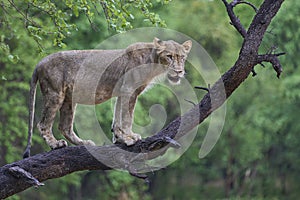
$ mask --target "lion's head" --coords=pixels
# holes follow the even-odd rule
[[[168,68],[167,71],[167,76],[170,83],[175,84],[179,84],[182,77],[184,77],[185,71],[184,67],[187,56],[190,51],[192,47],[192,43],[190,39],[182,44],[180,44],[172,40],[164,41],[159,40],[161,39],[156,38],[155,37],[153,42],[157,53],[159,58],[159,63],[162,64]]]

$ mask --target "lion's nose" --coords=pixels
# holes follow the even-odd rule
[[[177,75],[182,76],[185,74],[185,71],[181,70],[177,70],[179,71],[176,71]]]

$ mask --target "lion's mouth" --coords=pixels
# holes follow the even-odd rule
[[[180,82],[180,77],[178,76],[171,76],[169,73],[167,76],[169,81],[174,84],[179,84]]]

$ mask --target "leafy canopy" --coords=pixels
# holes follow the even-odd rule
[[[166,26],[164,21],[159,16],[159,15],[151,11],[154,4],[166,4],[172,0],[157,0],[152,2],[151,0],[130,0],[126,1],[118,0],[64,0],[60,1],[42,0],[26,0],[22,1],[8,0],[0,1],[0,23],[2,30],[0,37],[0,53],[6,55],[7,59],[17,63],[19,56],[11,54],[11,39],[21,37],[20,31],[20,27],[26,30],[27,33],[36,43],[40,52],[43,51],[45,41],[52,41],[53,46],[61,47],[65,47],[64,39],[71,35],[71,33],[78,30],[75,21],[76,18],[83,15],[88,19],[92,28],[97,30],[97,26],[94,22],[97,15],[106,19],[109,30],[116,32],[122,32],[127,30],[133,28],[132,24],[137,14],[141,20],[141,15],[144,22],[157,26]]]

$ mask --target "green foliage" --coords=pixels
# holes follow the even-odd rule
[[[158,14],[150,11],[150,8],[153,7],[153,3],[149,0],[141,1],[130,0],[126,3],[121,0],[114,1],[101,1],[100,3],[104,11],[105,16],[108,23],[109,27],[118,32],[122,32],[127,30],[133,28],[132,21],[136,18],[136,14],[140,13],[143,17],[145,22],[149,22],[156,26],[166,26],[165,22],[160,18]],[[159,0],[155,2],[163,5],[168,3],[170,0]]]
[[[112,171],[107,174],[107,177],[110,181],[109,185],[110,189],[108,187],[106,191],[111,191],[110,193],[106,194],[107,196],[106,200],[107,199],[115,199],[126,198],[135,200],[142,199],[149,199],[148,195],[147,195],[140,191],[144,191],[148,188],[147,187],[146,183],[141,180],[137,180],[137,179],[124,172],[116,171]],[[127,187],[131,185],[135,185],[135,187]]]
[[[29,48],[35,48],[28,42],[27,38],[23,38],[23,42],[21,38],[15,38],[13,37],[8,39],[1,33],[2,37],[2,51],[0,51],[1,60],[0,65],[0,73],[2,77],[0,81],[1,87],[0,98],[3,103],[0,104],[0,120],[1,118],[0,126],[3,137],[0,137],[1,149],[0,147],[1,159],[0,164],[12,162],[21,158],[15,155],[21,155],[21,150],[15,147],[24,145],[26,141],[19,140],[19,138],[24,138],[27,128],[27,101],[26,97],[28,96],[29,85],[27,83],[31,75],[31,71],[27,71],[24,66],[32,64],[30,60],[36,60],[35,56],[31,55],[29,51],[22,52],[22,56],[27,58],[20,60],[18,54],[23,50],[16,47],[16,43],[24,44],[24,47]],[[10,47],[3,42],[6,40],[11,44]],[[20,34],[24,34],[24,30],[20,30]],[[21,24],[15,23],[14,28]],[[6,155],[3,155],[4,151]]]
[[[81,16],[85,16],[92,28],[96,29],[98,28],[95,22],[95,18],[100,17],[105,18],[110,29],[117,32],[122,32],[127,30],[133,28],[132,22],[139,13],[143,16],[144,20],[149,22],[153,25],[158,26],[165,26],[165,22],[158,15],[150,11],[154,4],[159,4],[163,5],[167,4],[170,0],[159,0],[152,3],[152,0],[140,1],[133,0],[125,2],[121,0],[67,0],[59,1],[41,0],[43,1],[32,0],[20,1],[6,0],[1,2],[1,8],[0,12],[1,16],[1,26],[6,30],[1,34],[0,49],[2,53],[7,54],[8,58],[14,61],[18,59],[17,55],[10,55],[10,44],[9,40],[13,37],[20,38],[19,29],[25,29],[29,37],[36,42],[39,52],[43,52],[45,47],[44,42],[47,41],[52,41],[52,45],[62,48],[66,47],[64,40],[72,35],[72,33],[78,31],[78,24],[71,22],[75,19]],[[17,20],[17,27],[15,24]]]

